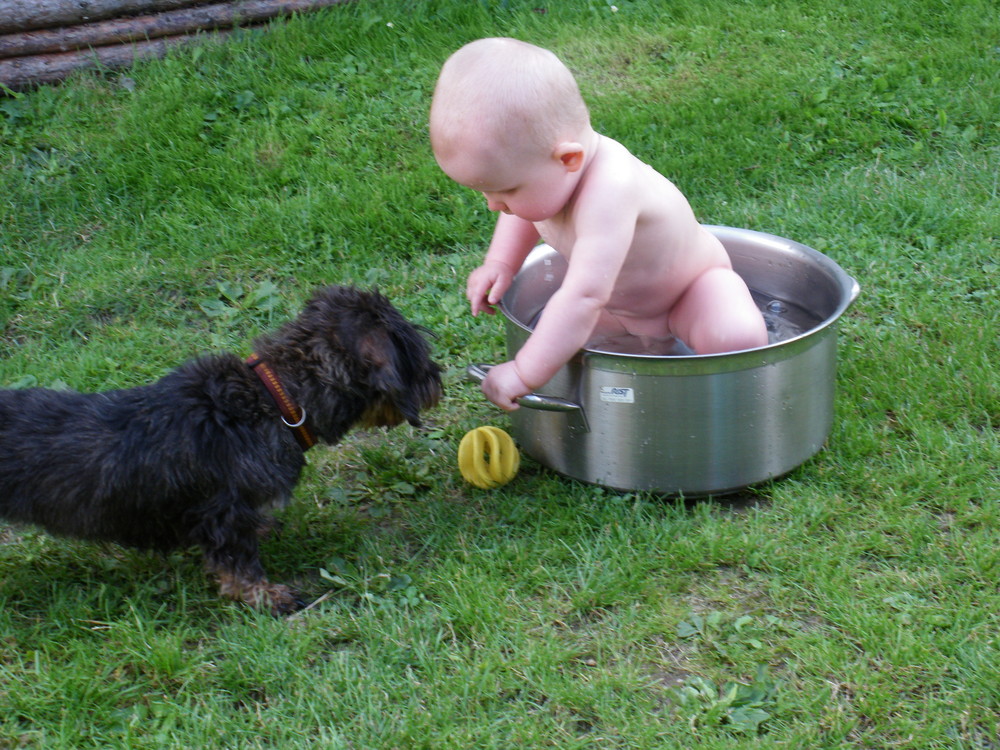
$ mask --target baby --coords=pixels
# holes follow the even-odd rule
[[[765,321],[720,242],[698,223],[686,199],[673,184],[617,142],[594,131],[574,77],[552,52],[514,39],[490,38],[467,43],[447,60],[437,81],[430,112],[430,140],[437,163],[452,180],[484,194],[489,210],[501,212],[483,264],[469,275],[466,292],[473,314],[492,312],[525,259],[540,238],[569,260],[562,286],[552,295],[534,329],[513,360],[491,368],[481,387],[486,396],[505,411],[517,408],[516,399],[541,387],[593,337],[629,334],[649,341],[678,337],[698,354],[728,352],[767,344]]]

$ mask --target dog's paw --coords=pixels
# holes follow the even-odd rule
[[[248,605],[263,611],[269,611],[272,615],[280,617],[291,614],[305,607],[306,604],[295,590],[285,584],[265,584],[252,587],[243,598]]]
[[[268,593],[266,599],[269,605],[271,614],[275,616],[283,616],[291,614],[306,607],[308,603],[293,589],[284,585],[273,585]]]
[[[295,590],[285,584],[272,584],[265,579],[254,581],[250,581],[231,575],[219,574],[220,592],[222,596],[241,602],[261,611],[268,611],[277,617],[293,613],[306,605]]]

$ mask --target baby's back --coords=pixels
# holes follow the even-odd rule
[[[612,158],[601,167],[627,170],[632,199],[637,207],[634,234],[607,309],[612,312],[637,317],[649,317],[665,315],[694,280],[708,269],[716,267],[732,267],[727,253],[719,241],[698,222],[687,199],[671,181],[637,158],[615,141],[604,139],[609,147],[605,153]]]

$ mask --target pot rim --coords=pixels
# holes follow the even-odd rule
[[[804,256],[828,273],[840,287],[840,300],[835,310],[817,325],[793,337],[758,347],[727,352],[703,354],[661,355],[615,352],[594,348],[582,348],[581,353],[634,361],[662,360],[706,362],[790,347],[794,348],[795,343],[814,336],[835,323],[857,298],[860,292],[860,284],[831,258],[809,246],[780,236],[755,230],[719,225],[703,225],[725,244],[725,239],[751,239],[757,244],[762,244],[790,254]],[[506,319],[530,334],[531,328],[512,314],[505,295],[501,300],[499,307]],[[537,254],[558,253],[546,243],[539,243],[527,257]]]

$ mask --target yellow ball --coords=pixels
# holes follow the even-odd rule
[[[458,464],[463,477],[470,483],[483,489],[498,487],[510,481],[517,473],[520,459],[518,451],[512,438],[503,430],[490,426],[482,426],[469,431],[461,440],[458,451]]]

